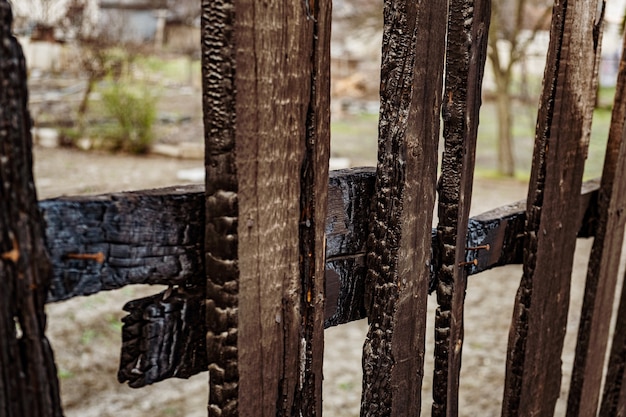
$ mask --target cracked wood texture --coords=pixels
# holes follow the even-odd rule
[[[549,45],[542,96],[540,102],[527,208],[523,274],[516,297],[507,353],[507,365],[502,416],[552,416],[559,393],[561,380],[561,355],[566,328],[572,266],[576,236],[579,226],[578,204],[572,204],[580,189],[590,133],[591,117],[594,104],[602,2],[597,0],[577,1],[560,0],[554,4]]]
[[[446,1],[429,1],[386,0],[384,6],[383,53],[381,72],[381,103],[376,190],[372,203],[367,250],[366,307],[368,311],[369,327],[363,350],[363,387],[360,416],[394,416],[419,415],[421,406],[421,387],[423,371],[427,292],[430,276],[431,228],[436,186],[439,121],[445,42]]]
[[[41,216],[38,207],[32,171],[32,151],[31,120],[27,105],[26,67],[22,49],[11,33],[12,15],[10,6],[6,0],[0,0],[0,341],[0,415],[4,417],[55,417],[62,416],[56,368],[51,347],[45,335],[46,319],[44,307],[51,268],[46,252]]]
[[[197,346],[204,346],[205,328],[204,323],[191,325],[184,323],[190,317],[203,317],[205,312],[202,302],[206,294],[193,286],[196,281],[202,279],[204,234],[193,226],[202,220],[205,209],[204,186],[186,186],[97,196],[66,197],[39,202],[45,223],[46,243],[52,258],[53,276],[81,275],[81,283],[66,294],[49,291],[47,302],[77,296],[139,283],[163,284],[173,286],[174,301],[162,301],[164,293],[128,303],[125,308],[133,317],[123,322],[133,329],[123,330],[122,361],[119,377],[137,387],[172,377],[182,377],[205,371],[206,367],[197,353]],[[370,206],[374,193],[375,168],[356,168],[330,172],[326,229],[326,283],[325,328],[365,317],[364,293],[365,285],[365,243],[367,238]],[[491,250],[476,253],[478,264],[469,266],[467,273],[471,275],[497,266],[522,262],[523,233],[525,218],[525,200],[475,216],[469,220],[467,235],[468,246],[491,245]],[[102,231],[110,228],[101,222],[105,220],[126,225],[122,234],[114,226],[117,261],[109,263],[108,257],[103,255],[102,264],[90,259],[68,262],[65,251],[55,247],[67,241],[72,250],[82,249],[88,254],[92,248],[103,248],[111,243],[110,235]],[[598,182],[590,181],[583,186],[579,202],[581,227],[578,237],[589,237],[595,234]],[[179,329],[179,334],[172,332],[160,340],[173,348],[161,349],[155,337],[147,338],[141,327]],[[136,364],[145,362],[150,357],[150,371],[140,374]],[[168,226],[166,231],[156,233],[153,225],[166,219]],[[147,273],[142,275],[128,274],[136,269],[128,265],[139,267]],[[190,265],[181,273],[181,257]],[[171,355],[170,351],[184,352],[183,356]],[[152,248],[148,250],[132,249],[133,247]],[[431,275],[431,289],[436,282]],[[111,281],[110,276],[119,278]]]
[[[130,284],[197,285],[203,282],[203,262],[204,188],[198,185],[95,196],[63,197],[39,202],[45,224],[46,242],[53,272],[47,301],[59,301],[79,295],[88,295],[104,290],[116,289]],[[168,227],[154,227],[155,223]]]
[[[597,292],[602,298],[594,304],[600,309],[613,307],[612,296],[608,302],[604,300],[605,294],[615,289],[615,282],[617,278],[621,247],[624,235],[624,212],[626,204],[626,142],[626,58],[626,36],[624,40],[616,88],[616,92],[606,153],[600,193],[600,204],[601,208],[598,233],[604,233],[604,244],[601,248],[601,258],[596,260],[590,257],[590,262],[596,265],[594,270],[599,283]],[[626,366],[626,287],[622,288],[609,359],[600,411],[600,416],[626,415],[626,386],[623,379]],[[607,311],[594,312],[593,320],[601,321],[602,331],[609,326],[611,310]],[[592,354],[591,345],[586,350]],[[589,344],[594,343],[594,339],[590,338]],[[583,318],[587,316],[583,309]],[[593,273],[590,266],[589,274]],[[592,254],[596,244],[595,239]],[[606,339],[603,346],[606,348]],[[603,366],[602,362],[597,365]]]
[[[198,319],[204,317],[203,292],[185,288],[175,287],[154,296],[130,302],[124,308],[131,314],[124,320],[122,352],[122,359],[118,376],[120,380],[128,381],[132,387],[139,387],[172,377],[184,378],[208,370],[198,347],[204,345],[205,326]],[[369,213],[368,204],[372,199],[374,184],[373,169],[354,169],[331,174],[327,231],[326,299],[325,328],[365,317],[364,296],[365,278],[364,251]],[[491,251],[480,251],[477,257],[478,264],[468,269],[468,276],[496,266],[522,262],[523,235],[525,214],[525,202],[520,202],[495,209],[470,219],[467,233],[468,245],[477,246],[487,244],[491,245]],[[594,181],[583,185],[579,213],[583,225],[579,232],[579,237],[590,237],[595,233],[595,211],[598,186]],[[183,219],[181,225],[171,224],[170,230],[174,232],[186,224]],[[154,329],[163,329],[165,336],[158,336]]]
[[[199,287],[191,288],[171,288],[158,294],[129,302],[123,308],[131,314],[123,318],[122,339],[122,349],[118,375],[118,382],[128,382],[130,387],[137,388],[172,377],[186,378],[206,370],[208,366],[205,341],[206,327],[204,322],[205,310],[203,303],[204,293]]]
[[[265,2],[203,1],[203,67],[206,157],[206,231],[205,240],[207,284],[206,316],[210,380],[209,415],[234,416],[321,415],[324,294],[324,236],[328,170],[329,134],[329,66],[330,2],[326,0],[311,3],[280,0]]]
[[[468,267],[463,264],[471,254],[466,252],[467,242],[466,236],[471,198],[479,111],[489,29],[491,0],[452,0],[449,5],[447,45],[446,50],[446,76],[442,110],[444,146],[441,175],[438,187],[439,195],[437,237],[434,249],[435,271],[437,278],[437,307],[435,319],[435,365],[433,381],[433,396],[432,415],[438,417],[458,415],[458,395],[463,337],[463,315]]]

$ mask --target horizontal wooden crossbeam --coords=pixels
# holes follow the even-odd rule
[[[133,284],[160,284],[172,287],[161,294],[128,303],[124,308],[131,313],[125,320],[124,343],[119,379],[137,387],[174,376],[187,377],[206,369],[204,354],[195,355],[204,349],[204,331],[196,331],[202,323],[190,323],[188,317],[204,317],[202,302],[204,270],[203,262],[204,188],[196,185],[95,196],[65,197],[39,202],[46,225],[46,241],[53,267],[53,277],[47,302],[58,301]],[[326,231],[326,303],[325,326],[329,327],[366,317],[363,301],[365,272],[365,244],[368,232],[369,207],[374,188],[375,168],[356,168],[330,172],[329,197]],[[522,236],[525,219],[525,202],[519,202],[495,209],[470,219],[467,236],[466,266],[470,275],[501,265],[520,263],[522,258]],[[598,183],[593,181],[583,185],[580,202],[581,224],[579,237],[593,236]]]

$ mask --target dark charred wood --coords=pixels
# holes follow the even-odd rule
[[[205,290],[205,324],[206,352],[209,374],[208,416],[234,417],[239,415],[238,321],[239,287],[238,230],[239,216],[237,165],[235,152],[236,142],[236,93],[239,88],[236,84],[237,59],[235,2],[231,0],[201,0],[202,55],[201,59],[203,91],[202,97],[205,146],[206,193],[203,197],[204,202],[205,224],[200,228],[204,233],[203,269],[202,274]]]
[[[449,2],[447,30],[445,90],[442,109],[444,148],[438,191],[438,215],[437,236],[433,251],[434,272],[438,280],[436,287],[438,306],[435,317],[435,336],[432,416],[437,417],[456,417],[458,413],[458,394],[464,331],[464,305],[469,263],[467,257],[476,255],[465,248],[478,246],[467,241],[467,232],[471,200],[483,76],[486,59],[491,10],[491,0],[463,0]]]
[[[571,197],[580,190],[588,144],[597,84],[596,80],[599,50],[598,31],[602,19],[603,1],[591,3],[565,0],[554,4],[543,88],[538,115],[532,170],[529,188],[525,232],[523,272],[515,301],[507,354],[505,384],[502,413],[503,417],[524,416],[552,416],[560,393],[561,375],[561,357],[567,324],[572,267],[577,233],[580,229],[580,211],[578,201],[574,202]],[[573,414],[577,405],[570,403]]]
[[[132,284],[180,285],[196,282],[202,266],[202,233],[192,227],[204,213],[203,189],[197,185],[97,196],[71,197],[40,201],[39,206],[45,220],[46,244],[52,260],[53,277],[62,282],[64,277],[73,274],[80,277],[81,284],[64,293],[57,290],[49,292],[47,302],[54,302],[77,296],[115,289]],[[326,232],[327,292],[326,313],[327,327],[365,317],[363,300],[348,309],[341,300],[358,300],[353,291],[364,291],[365,244],[370,203],[374,190],[375,168],[355,168],[347,170],[330,171]],[[473,275],[494,267],[522,262],[522,237],[525,218],[526,203],[521,201],[477,215],[469,220],[467,235],[468,246],[490,245],[490,251],[468,252],[467,260],[478,258],[478,265],[468,267],[468,274]],[[59,250],[55,245],[73,242],[69,247],[77,253],[97,253],[96,248],[105,248],[110,242],[106,236],[103,213],[116,211],[117,223],[130,225],[132,232],[117,235],[115,244],[124,249],[118,260],[110,263],[105,255],[102,265],[93,260],[67,259],[67,249]],[[597,220],[597,195],[599,182],[594,180],[583,185],[580,201],[582,224],[578,237],[594,237]],[[155,233],[154,226],[161,219],[169,219],[163,235]],[[133,250],[139,243],[143,247],[156,249]],[[153,254],[167,249],[168,256]],[[146,273],[139,275],[132,265]],[[171,243],[160,250],[165,240]],[[104,279],[114,275],[116,280]],[[129,222],[126,216],[132,216],[133,221]],[[102,270],[109,270],[104,278]],[[435,281],[431,281],[430,288],[434,288]]]
[[[205,339],[206,329],[205,324],[204,291],[198,287],[192,288],[171,288],[153,296],[131,301],[124,306],[124,310],[131,313],[123,319],[122,338],[122,349],[118,379],[121,383],[128,381],[129,386],[136,388],[157,382],[171,377],[186,378],[206,369],[208,365]]]
[[[203,239],[201,233],[189,226],[195,224],[204,212],[203,189],[197,185],[97,196],[71,197],[40,201],[39,206],[45,220],[46,244],[52,260],[53,275],[58,280],[70,274],[80,276],[81,285],[65,293],[58,291],[49,291],[47,303],[135,284],[182,285],[189,282],[193,283],[201,272]],[[373,193],[375,178],[374,168],[357,168],[330,172],[329,195],[326,230],[327,293],[326,312],[327,327],[364,317],[364,303],[354,293],[364,293],[365,242],[367,238],[369,206]],[[518,202],[472,217],[469,222],[467,241],[470,246],[490,245],[490,250],[470,252],[467,259],[477,257],[478,265],[468,267],[468,274],[472,275],[497,266],[522,262],[522,237],[525,218],[525,202]],[[134,223],[119,217],[116,221],[127,225],[126,233],[117,234],[115,244],[124,249],[116,262],[110,263],[105,255],[102,265],[93,260],[68,259],[66,250],[59,250],[52,245],[73,242],[70,248],[78,253],[94,253],[94,248],[105,248],[109,243],[101,221],[103,213],[115,211],[121,217],[122,208],[126,215],[141,212],[142,216],[134,216]],[[596,200],[599,182],[594,180],[584,183],[580,200],[582,222],[579,237],[590,237],[594,235],[597,216]],[[180,248],[175,242],[160,250],[168,250],[169,256],[152,256],[151,252],[131,249],[140,243],[142,247],[157,248],[163,246],[163,239],[172,242],[180,240]],[[168,219],[166,234],[157,233],[154,226],[161,219]],[[129,265],[143,266],[144,274],[129,274]],[[180,258],[185,260],[185,269],[181,270]],[[104,269],[109,271],[105,278],[101,273]],[[348,309],[343,300],[354,305]],[[104,279],[115,275],[116,280]],[[431,281],[430,286],[432,291],[435,281]],[[142,236],[140,242],[135,236]]]
[[[41,202],[40,206],[46,226],[47,248],[54,269],[48,297],[48,301],[58,301],[80,295],[88,295],[103,290],[109,290],[132,284],[192,285],[202,281],[203,263],[201,259],[203,251],[204,189],[200,186],[187,186],[145,191],[85,197],[65,197]]]
[[[365,287],[365,239],[367,235],[366,227],[368,214],[367,204],[371,199],[374,182],[374,170],[370,168],[330,172],[329,207],[326,230],[328,239],[342,244],[327,245],[326,260],[326,287],[325,328],[365,318],[366,314],[364,299]],[[467,255],[478,259],[478,265],[468,267],[468,275],[473,275],[497,266],[522,263],[523,235],[525,216],[525,202],[520,202],[495,209],[470,219],[467,240],[472,246],[490,245],[490,250],[473,251]],[[177,336],[177,342],[188,341],[189,349],[194,352],[178,356],[169,356],[153,361],[162,364],[171,361],[168,365],[161,365],[163,370],[185,369],[184,375],[206,371],[206,366],[200,365],[196,367],[179,362],[193,357],[198,345],[204,343],[204,328],[192,337],[183,333],[197,330],[192,327],[178,324],[169,327],[182,327],[183,334]],[[580,215],[590,220],[588,224],[594,224],[595,202],[598,188],[597,180],[585,183],[581,197]],[[139,355],[155,358],[163,353],[156,344],[151,345],[156,352],[129,350],[131,345],[122,352],[123,363],[134,364],[139,361]],[[199,305],[203,295],[195,292],[187,292],[183,287],[184,296],[179,296],[183,303],[192,303],[185,307],[188,315]],[[149,301],[137,301],[124,307],[135,317],[143,317],[143,310],[153,308]],[[161,379],[150,380],[143,376],[135,379],[134,385],[138,387],[141,383],[148,384]],[[585,236],[593,236],[593,228],[585,228]],[[180,316],[171,316],[167,319],[181,320]],[[152,299],[161,300],[164,295],[156,295]],[[174,224],[170,224],[172,231],[178,227]],[[434,241],[434,229],[430,236]],[[177,377],[184,374],[171,374]]]
[[[44,307],[46,295],[50,280],[51,266],[46,253],[42,218],[38,206],[32,170],[32,151],[31,118],[27,107],[28,99],[26,66],[22,48],[11,33],[12,13],[9,3],[5,0],[0,0],[0,417],[61,417],[62,413],[56,368],[51,347],[45,334],[46,318]]]
[[[436,186],[442,78],[445,51],[446,1],[386,0],[384,4],[384,21],[380,95],[381,103],[375,192],[371,200],[366,266],[367,270],[365,290],[369,327],[363,350],[363,389],[360,416],[415,416],[420,414],[426,323],[427,291],[431,273],[431,228],[436,195]]]

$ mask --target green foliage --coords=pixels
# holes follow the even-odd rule
[[[156,119],[156,104],[157,96],[148,86],[140,84],[133,84],[119,80],[102,91],[102,102],[106,116],[114,120],[113,124],[103,126],[99,133],[103,141],[103,146],[115,151],[120,150],[138,154],[147,153],[154,139],[153,126]]]
[[[71,147],[75,146],[82,135],[82,133],[80,129],[76,127],[62,127],[59,131],[60,142],[62,146],[66,146]]]

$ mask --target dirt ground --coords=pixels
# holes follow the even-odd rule
[[[170,380],[137,390],[118,383],[115,379],[119,354],[122,307],[126,301],[160,291],[160,288],[140,287],[127,287],[120,290],[48,305],[48,334],[54,348],[60,376],[65,413],[68,417],[113,416],[145,417],[206,416],[207,374],[200,374],[188,380]],[[497,416],[500,412],[506,345],[514,295],[522,272],[520,266],[506,266],[471,277],[467,292],[464,355],[461,382],[460,415],[465,416]],[[153,156],[137,157],[61,149],[45,149],[37,147],[35,151],[35,176],[40,198],[77,194],[93,194],[125,190],[159,187],[185,183],[177,177],[178,171],[201,167],[202,160],[185,160]],[[364,320],[326,330],[325,335],[324,394],[324,415],[335,417],[357,416],[359,412],[361,365],[361,350],[367,327]],[[527,184],[512,180],[483,180],[475,181],[472,213],[476,214],[509,202],[525,198]],[[565,382],[570,372],[579,307],[582,294],[586,259],[585,253],[589,251],[591,240],[580,240],[574,268],[576,274],[572,291],[573,305],[578,306],[570,309],[571,324],[568,328],[568,337],[563,367]],[[431,295],[423,400],[423,415],[430,415],[432,370],[432,326],[436,298]]]

